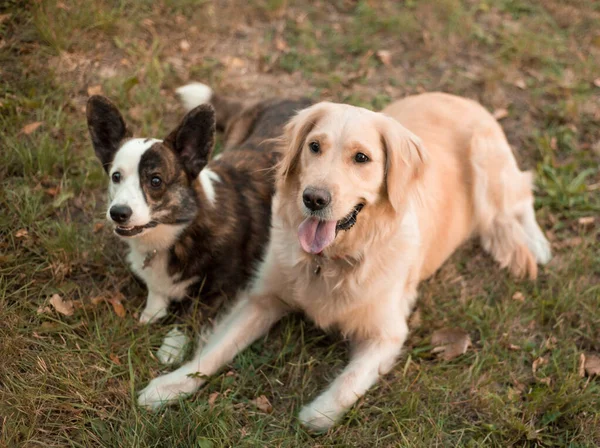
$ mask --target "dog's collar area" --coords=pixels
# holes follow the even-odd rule
[[[362,203],[358,203],[348,215],[337,222],[336,227],[336,233],[342,230],[344,231],[348,230],[353,227],[356,223],[358,215],[365,205]]]
[[[150,266],[157,254],[157,249],[154,249],[146,254],[143,264],[142,269],[145,269]]]

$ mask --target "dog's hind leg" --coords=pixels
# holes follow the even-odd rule
[[[536,220],[533,206],[532,177],[531,172],[523,172],[519,170],[509,145],[500,129],[490,128],[481,130],[476,130],[472,139],[470,151],[473,174],[472,186],[473,192],[474,211],[478,224],[478,230],[484,249],[491,254],[502,267],[506,267],[517,277],[528,276],[533,279],[537,277],[537,263],[544,264],[551,258],[550,246]]]

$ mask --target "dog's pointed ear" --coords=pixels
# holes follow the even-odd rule
[[[283,137],[283,156],[278,167],[278,181],[284,184],[295,171],[299,161],[302,149],[304,147],[307,136],[314,129],[318,122],[327,112],[328,103],[321,102],[300,111],[285,125]]]
[[[116,106],[105,97],[98,95],[89,97],[86,108],[86,114],[88,127],[95,153],[102,164],[104,169],[108,172],[111,163],[123,140],[131,134],[128,131],[124,120]]]
[[[407,195],[412,184],[422,176],[427,164],[427,152],[419,138],[391,117],[383,116],[383,122],[380,129],[382,145],[386,156],[385,175],[385,188],[388,201],[396,213],[402,211],[406,205]]]
[[[202,104],[188,112],[178,127],[170,133],[164,141],[165,144],[173,149],[180,158],[190,180],[197,178],[200,172],[208,162],[213,150],[215,139],[216,128],[215,109],[209,104]]]

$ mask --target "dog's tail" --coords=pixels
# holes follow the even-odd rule
[[[550,247],[542,231],[537,224],[534,211],[532,189],[533,177],[531,172],[523,172],[519,170],[509,145],[499,129],[475,129],[470,148],[473,171],[473,190],[474,210],[479,226],[479,231],[484,249],[492,255],[502,267],[507,267],[517,277],[528,276],[533,279],[537,276],[537,263],[544,264],[551,258]]]
[[[209,103],[214,106],[216,113],[217,128],[221,131],[225,130],[234,116],[238,114],[244,107],[244,103],[215,93],[212,88],[205,84],[197,82],[194,82],[178,88],[177,87],[176,92],[187,112],[202,104]]]

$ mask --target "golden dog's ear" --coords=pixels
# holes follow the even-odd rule
[[[380,129],[382,145],[386,156],[385,175],[385,187],[388,200],[393,209],[397,212],[401,211],[406,203],[407,194],[412,183],[421,177],[426,167],[427,161],[427,153],[419,138],[391,117],[384,116],[384,120]]]
[[[321,102],[302,110],[287,123],[284,129],[283,142],[283,157],[278,168],[278,176],[279,182],[284,183],[288,180],[289,176],[296,170],[305,141],[307,136],[314,128],[319,120],[325,115],[328,103]]]

